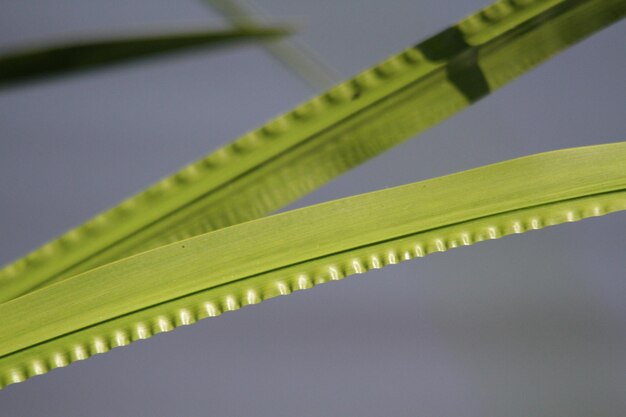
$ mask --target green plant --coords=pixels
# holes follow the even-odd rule
[[[352,273],[418,254],[412,241],[413,254],[406,248],[384,253],[366,246],[445,225],[509,215],[511,211],[530,209],[530,215],[537,216],[545,204],[577,203],[575,199],[595,199],[590,206],[580,206],[583,217],[623,208],[623,145],[559,152],[450,177],[463,179],[451,188],[435,188],[435,197],[388,191],[237,226],[151,252],[74,277],[78,273],[145,249],[261,216],[324,183],[336,175],[454,113],[546,57],[624,14],[623,2],[590,2],[530,2],[529,8],[507,9],[508,2],[500,2],[490,10],[502,19],[475,17],[465,21],[463,28],[475,31],[476,47],[460,43],[459,30],[449,30],[341,86],[194,165],[80,229],[5,270],[2,295],[6,301],[0,308],[4,317],[15,317],[2,332],[7,382],[13,382],[101,350],[196,320],[194,316],[211,315],[271,296],[336,278],[329,272],[303,276],[288,274],[294,281],[260,280],[266,291],[218,293],[214,313],[206,306],[203,314],[185,296],[206,288],[207,282],[201,273],[191,287],[175,291],[142,276],[188,264],[188,251],[208,248],[199,242],[220,239],[214,250],[224,250],[225,267],[245,268],[242,276],[263,272],[229,258],[230,251],[220,243],[226,241],[238,247],[246,237],[275,233],[283,226],[293,225],[294,241],[303,232],[303,220],[339,213],[343,204],[355,211],[366,210],[362,220],[351,225],[342,219],[320,224],[320,231],[347,228],[325,253],[314,252],[308,230],[302,246],[306,256],[294,249],[289,265],[358,247],[367,249],[372,265],[352,264]],[[142,308],[165,303],[174,298],[184,304],[146,315],[146,322],[126,315],[123,324],[110,320],[111,330],[99,326],[89,343],[59,356],[21,360],[32,356],[29,345],[48,353],[50,348],[37,344],[98,321],[134,311],[143,316]],[[79,303],[74,306],[80,315],[71,314],[72,306],[62,306],[68,317],[47,329],[25,328],[19,317],[49,314],[67,294],[85,294],[80,303],[98,303],[101,294],[114,294],[104,289],[90,294],[96,298],[91,301],[80,288],[94,289],[91,283],[123,288],[125,292],[135,285],[136,295],[125,300],[87,310]],[[494,179],[517,177],[517,185],[503,181],[500,194],[480,212],[481,193],[476,195],[477,201],[467,207],[453,199],[470,183],[475,187],[488,187]],[[243,257],[270,270],[286,268],[284,254],[271,261],[271,256],[278,246],[266,246],[267,252]],[[433,250],[426,245],[423,253],[472,242],[473,237],[457,230],[455,235],[436,236]],[[433,202],[433,209],[423,215],[431,220],[418,227],[411,223],[412,208],[424,200]],[[461,213],[478,210],[474,217],[457,214],[439,224],[434,220],[444,207],[458,205]],[[368,215],[382,222],[390,213],[399,222],[389,230],[369,227]],[[539,160],[539,170],[550,169],[528,185],[524,180],[534,171],[518,171],[527,162],[532,166]],[[471,230],[484,238],[500,236],[503,230],[491,230],[491,222]],[[564,211],[549,209],[551,222],[573,220],[566,204]],[[570,177],[578,154],[591,163],[581,166],[579,179]],[[537,225],[529,224],[506,223],[505,231],[518,232]],[[126,284],[117,270],[136,271],[139,278]],[[454,180],[444,178],[414,185],[416,189]],[[517,200],[505,192],[520,194],[527,185],[538,187]],[[549,43],[539,43],[556,30],[563,35]],[[142,266],[149,257],[157,257],[149,271]],[[198,259],[197,265],[212,269],[216,266]],[[225,271],[221,276],[235,279],[237,273]],[[25,369],[15,368],[16,363],[29,363]],[[322,265],[311,265],[313,269],[329,266],[326,259]],[[385,204],[398,206],[387,214]],[[339,277],[345,273],[345,263],[336,273]],[[110,276],[114,280],[103,282],[98,276]],[[581,190],[579,181],[590,181]],[[295,242],[287,239],[287,251]],[[166,274],[158,274],[159,279],[170,279]],[[339,255],[338,265],[347,260]],[[599,205],[600,198],[611,203]],[[606,180],[611,172],[615,181]],[[115,333],[122,328],[130,332]]]

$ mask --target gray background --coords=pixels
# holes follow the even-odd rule
[[[0,391],[0,416],[316,416],[347,415],[370,416],[618,416],[626,414],[626,212],[455,250],[280,298],[139,342]],[[211,53],[197,52],[0,92],[0,264],[10,261],[312,95],[309,88],[260,49],[251,46]],[[299,206],[409,182],[552,149],[623,140],[624,110],[625,26],[618,24],[578,45],[443,124],[347,174],[294,205]],[[348,1],[256,0],[256,4],[273,16],[301,24],[301,38],[346,77],[436,32],[485,4],[481,1]],[[190,27],[224,23],[198,1],[139,0],[85,1],[0,0],[0,48],[43,39],[135,28]]]

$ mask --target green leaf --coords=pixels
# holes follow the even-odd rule
[[[0,302],[115,260],[185,238],[264,216],[317,188],[340,174],[418,133],[438,123],[573,43],[623,17],[626,12],[626,3],[622,0],[505,0],[499,1],[429,39],[414,46],[283,115],[126,201],[35,251],[0,271]]]
[[[259,39],[276,37],[288,34],[288,30],[272,28],[243,28],[235,30],[205,30],[165,33],[151,35],[105,38],[72,42],[63,44],[30,48],[25,50],[9,52],[0,56],[0,88],[14,86],[25,82],[68,73],[90,70],[143,58],[195,48],[215,47],[242,41],[258,41]]]
[[[557,151],[517,159],[425,181],[330,202],[241,224],[178,242],[89,271],[0,305],[3,325],[0,329],[0,386],[4,386],[136,340],[230,310],[374,268],[481,241],[626,209],[626,142]]]

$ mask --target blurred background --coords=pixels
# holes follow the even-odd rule
[[[626,414],[626,216],[624,212],[438,254],[276,299],[133,344],[7,388],[0,392],[1,416],[334,416],[620,416]],[[6,264],[181,167],[317,93],[259,46],[248,45],[213,51],[195,51],[0,91],[0,264]],[[625,108],[626,28],[622,22],[596,34],[437,127],[354,170],[291,206],[296,207],[424,179],[542,151],[623,140]],[[482,1],[350,1],[254,0],[254,4],[274,21],[297,25],[298,38],[344,78],[435,33],[486,4]],[[41,41],[97,34],[168,28],[227,27],[227,23],[200,0],[55,0],[0,0],[0,51]]]

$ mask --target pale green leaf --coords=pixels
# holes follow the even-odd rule
[[[112,263],[30,293],[0,305],[0,386],[7,385],[130,342],[267,299],[390,264],[481,241],[626,209],[626,142],[557,151],[517,159],[425,181],[330,202],[237,225],[185,240]]]
[[[315,189],[338,175],[443,120],[573,43],[623,17],[626,12],[626,3],[622,0],[501,0],[433,37],[368,70],[263,126],[108,211],[0,271],[0,302],[123,257],[195,235],[264,216]]]

